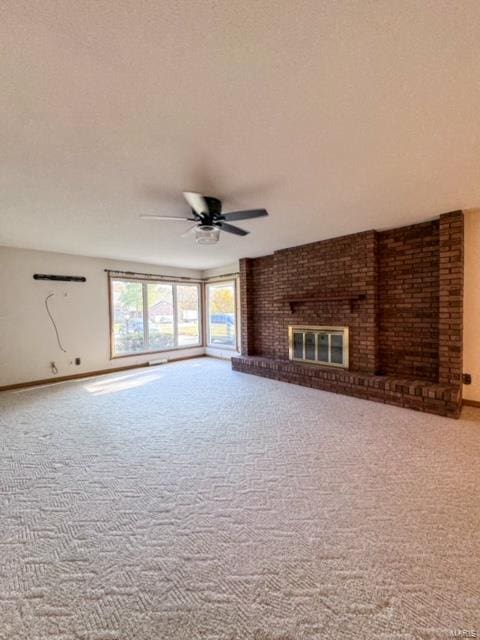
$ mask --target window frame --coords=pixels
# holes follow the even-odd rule
[[[239,352],[239,319],[238,312],[239,308],[238,291],[238,277],[234,277],[230,279],[226,279],[208,280],[205,284],[204,300],[205,318],[205,347],[213,349]],[[209,343],[210,331],[209,293],[209,287],[212,285],[218,285],[220,284],[226,285],[227,284],[233,285],[234,301],[234,317],[235,321],[234,325],[235,329],[235,343],[233,346],[213,344]]]
[[[205,346],[203,336],[204,332],[203,313],[203,288],[201,282],[180,281],[161,278],[150,278],[114,276],[108,276],[108,283],[109,318],[110,330],[110,360],[140,356],[175,351],[182,351],[188,349],[193,349]],[[113,282],[138,282],[142,284],[143,319],[144,333],[144,341],[148,344],[149,333],[147,285],[150,283],[155,284],[172,285],[174,346],[160,349],[147,350],[117,355],[115,351],[114,320],[114,314],[113,293],[114,291]],[[190,345],[178,346],[178,320],[177,297],[177,286],[194,286],[197,288],[198,312],[198,342]]]

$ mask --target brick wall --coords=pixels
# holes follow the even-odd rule
[[[446,384],[461,384],[463,357],[463,284],[464,272],[463,268],[464,258],[464,225],[463,214],[460,210],[440,216],[439,227],[439,359],[439,382]]]
[[[371,231],[279,251],[270,256],[241,260],[241,290],[247,303],[242,304],[242,355],[260,355],[288,359],[288,326],[294,324],[348,326],[350,330],[350,367],[355,370],[374,373],[378,367],[378,353],[376,335],[376,291],[377,269],[376,248],[377,242],[375,232]],[[293,314],[285,298],[341,292],[359,292],[366,295],[366,299],[355,303],[352,310],[347,302],[309,302],[298,305]]]
[[[255,350],[253,329],[254,331],[254,318],[256,303],[254,293],[254,281],[252,276],[254,260],[245,258],[240,261],[240,320],[241,328],[240,343],[241,353],[245,355],[255,355]]]
[[[462,369],[463,220],[463,213],[451,212],[431,222],[380,232],[370,231],[278,251],[269,256],[241,261],[241,283],[242,355],[263,356],[284,360],[288,358],[288,325],[347,325],[350,330],[350,370],[372,374],[379,373],[391,376],[417,379],[445,384],[460,384]],[[367,299],[358,301],[351,310],[348,303],[311,301],[298,304],[292,314],[286,299],[340,292],[365,293]]]
[[[441,216],[435,221],[380,232],[370,231],[278,251],[267,257],[241,260],[242,357],[232,359],[232,366],[237,370],[313,387],[458,418],[462,401],[463,279],[463,213],[456,211]],[[288,362],[288,325],[347,325],[350,330],[350,371],[344,371],[313,365]],[[292,313],[287,301],[291,298],[303,298],[340,293],[365,294],[365,299],[356,302],[352,308],[345,302],[312,300],[296,304]]]
[[[275,310],[274,323],[275,357],[288,359],[288,326],[294,324],[348,326],[350,333],[350,367],[354,370],[374,373],[377,367],[376,330],[376,233],[369,231],[274,252],[274,274]],[[299,304],[292,313],[288,303],[281,300],[299,296],[331,295],[339,293],[357,293],[366,294],[366,299],[355,303],[352,310],[348,302],[308,302]]]
[[[255,303],[255,316],[253,320],[253,337],[255,352],[267,355],[275,355],[275,323],[272,323],[272,311],[275,305],[274,297],[276,280],[274,278],[274,255],[258,258],[253,261],[252,277],[253,285],[253,292]]]
[[[439,220],[386,231],[378,232],[378,335],[380,372],[388,375],[405,376],[433,381],[438,380],[439,354]]]

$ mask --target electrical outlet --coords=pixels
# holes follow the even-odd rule
[[[472,384],[472,378],[471,374],[465,373],[464,372],[462,379],[463,377],[463,384],[468,385]]]
[[[80,357],[76,357],[75,360],[75,365],[79,365],[81,364],[81,360]]]

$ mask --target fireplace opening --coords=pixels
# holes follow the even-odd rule
[[[348,354],[349,332],[348,327],[316,326],[289,326],[289,356],[290,360],[343,368],[348,368]]]

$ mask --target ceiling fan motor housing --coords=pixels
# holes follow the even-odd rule
[[[209,218],[217,217],[221,215],[222,207],[222,203],[219,199],[212,197],[207,196],[203,199],[207,202]]]

